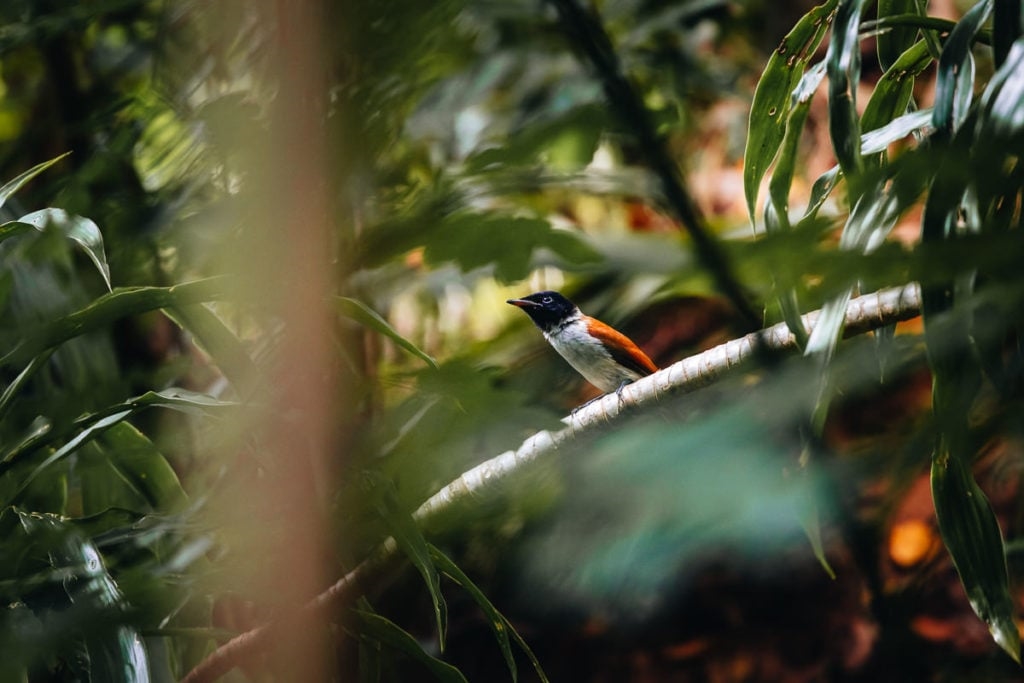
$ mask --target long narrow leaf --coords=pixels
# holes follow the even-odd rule
[[[973,75],[973,59],[971,51],[976,35],[992,11],[992,0],[981,0],[967,12],[954,28],[946,42],[940,58],[936,78],[936,88],[934,110],[934,127],[947,138],[958,128],[966,112],[965,102],[969,102],[972,95],[971,81],[965,80],[965,74]]]
[[[200,348],[212,357],[219,369],[241,395],[246,395],[253,388],[257,378],[257,368],[244,344],[221,320],[217,315],[202,304],[194,304],[190,306],[167,307],[163,310],[169,318],[192,336]]]
[[[102,424],[103,428],[112,426],[127,417],[149,407],[163,407],[197,415],[210,416],[223,411],[237,409],[238,403],[216,399],[207,395],[178,388],[171,388],[157,392],[148,392],[123,402],[106,407],[102,410],[79,417],[65,430],[55,431],[48,429],[38,430],[18,444],[5,450],[0,458],[0,473],[5,472],[15,463],[74,434],[69,443],[75,445],[67,451],[67,444],[58,451],[62,458],[81,442],[80,435],[87,430],[91,434],[96,425]],[[59,459],[51,455],[47,462]]]
[[[769,186],[769,200],[765,206],[765,228],[767,232],[791,229],[788,214],[788,199],[794,175],[800,138],[809,113],[811,100],[825,73],[824,64],[820,63],[806,72],[791,95],[789,107],[789,116],[783,141]],[[807,332],[802,324],[800,307],[795,289],[790,288],[778,293],[778,302],[785,321],[801,347],[807,343]]]
[[[1000,145],[1018,138],[1024,129],[1024,109],[1021,105],[1024,100],[1024,38],[1014,43],[1002,66],[988,83],[980,99],[980,109],[979,124],[976,133],[979,146]]]
[[[1020,662],[1020,638],[1014,619],[1014,601],[1010,593],[1008,574],[1002,535],[990,503],[975,481],[963,459],[952,454],[944,440],[933,459],[931,473],[932,494],[941,535],[956,567],[972,608],[987,625],[994,639],[1015,661]]]
[[[103,436],[92,443],[94,469],[100,476],[86,479],[79,468],[84,515],[91,515],[113,507],[144,512],[156,511],[171,512],[181,508],[187,503],[187,497],[176,474],[164,456],[148,438],[126,421],[110,427]]]
[[[388,528],[398,545],[421,575],[425,582],[433,604],[440,648],[443,653],[445,647],[447,626],[447,606],[441,591],[440,577],[431,555],[428,543],[410,513],[399,510],[393,502],[385,500],[378,504],[377,509],[387,524]]]
[[[806,14],[786,36],[770,58],[756,88],[751,108],[747,141],[744,158],[744,191],[750,220],[754,222],[756,206],[760,184],[777,153],[785,135],[787,122],[787,111],[790,95],[800,81],[806,66],[824,37],[838,0],[829,0]]]
[[[877,83],[871,97],[868,102],[861,120],[861,126],[864,131],[870,132],[885,125],[906,113],[907,108],[913,94],[916,77],[931,64],[932,58],[924,41],[919,41],[900,55]]]
[[[878,248],[889,234],[909,201],[905,196],[916,197],[917,193],[905,192],[902,183],[886,184],[887,176],[880,176],[870,188],[860,196],[844,227],[840,238],[839,249],[867,254]],[[855,287],[851,284],[842,290],[840,294],[825,303],[808,341],[805,353],[809,355],[821,354],[824,363],[830,360],[842,333],[846,308]]]
[[[888,70],[898,61],[900,57],[914,42],[918,31],[917,27],[907,26],[892,28],[879,33],[876,39],[877,50],[879,61],[883,69]],[[914,0],[878,0],[877,15],[879,21],[889,16],[910,13],[915,9]]]
[[[412,355],[422,360],[434,369],[438,368],[436,360],[400,334],[381,316],[363,303],[355,299],[347,297],[336,297],[339,309],[342,314],[366,327],[375,331],[387,337],[393,341],[400,347]]]
[[[71,573],[71,578],[63,583],[68,602],[79,608],[102,614],[116,614],[124,609],[125,602],[120,590],[108,571],[98,550],[92,542],[81,537],[74,528],[55,516],[23,513],[18,512],[18,517],[27,534],[46,550],[53,568]],[[135,629],[123,624],[117,624],[101,629],[83,629],[82,636],[88,651],[88,672],[92,680],[109,681],[113,683],[149,683],[151,677],[148,655],[140,635]]]
[[[849,183],[856,183],[863,165],[860,147],[860,128],[856,102],[856,91],[860,78],[860,57],[859,24],[866,0],[841,0],[837,9],[826,59],[829,87],[829,132],[838,163]],[[851,194],[855,197],[857,193],[851,185]]]
[[[39,164],[28,170],[20,174],[10,181],[0,187],[0,208],[4,205],[8,199],[31,179],[45,170],[63,159],[71,153],[68,152],[59,156]]]
[[[100,297],[84,308],[49,323],[31,333],[14,348],[0,358],[0,367],[28,362],[33,357],[70,339],[95,330],[102,329],[118,319],[131,315],[163,308],[176,307],[225,298],[230,292],[229,279],[224,277],[214,277],[167,287],[141,287],[118,289]]]
[[[22,234],[34,231],[36,227],[27,223],[16,221],[10,221],[0,225],[0,243],[12,237]]]
[[[10,501],[0,501],[4,504],[16,503],[18,499],[28,488],[34,480],[50,467],[68,455],[80,446],[95,437],[104,430],[120,422],[130,415],[132,411],[127,410],[109,415],[91,424],[79,432],[69,441],[44,460],[29,473],[17,486]],[[8,465],[17,460],[20,453],[16,451],[13,455],[6,457],[4,464]]]
[[[469,683],[458,669],[426,653],[413,636],[383,616],[362,610],[353,610],[359,621],[360,636],[371,638],[420,663],[441,683]]]
[[[510,672],[513,682],[518,680],[516,663],[511,649],[510,638],[520,647],[531,662],[541,683],[549,682],[537,658],[506,617],[500,613],[485,595],[453,561],[432,544],[430,550],[432,558],[440,570],[465,589],[484,612]]]
[[[48,349],[33,359],[4,390],[0,396],[0,422],[6,414],[9,408],[14,404],[14,400],[25,385],[48,361],[55,349]]]
[[[92,220],[81,216],[70,214],[62,209],[47,208],[22,216],[19,222],[31,225],[39,230],[54,229],[80,245],[98,269],[109,291],[111,287],[110,271],[104,249],[102,236],[98,227]]]

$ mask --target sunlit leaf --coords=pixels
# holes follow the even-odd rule
[[[998,149],[1001,144],[1015,140],[1024,130],[1024,107],[1020,106],[1024,99],[1024,41],[1019,40],[1013,44],[1002,66],[992,77],[981,97],[981,113],[977,133],[978,145],[991,145],[993,149]]]
[[[902,139],[913,132],[921,130],[930,126],[932,114],[931,109],[925,109],[903,115],[890,121],[886,124],[863,135],[861,145],[861,152],[866,155],[883,151],[892,143]]]
[[[400,334],[382,317],[362,302],[348,297],[336,297],[339,308],[343,315],[385,336],[393,341],[401,348],[436,369],[438,366],[436,361],[412,342]]]
[[[101,233],[97,225],[90,219],[70,214],[62,209],[47,208],[22,216],[18,222],[32,225],[40,230],[49,229],[56,229],[66,237],[78,243],[97,267],[108,289],[111,289],[110,271],[107,262]]]

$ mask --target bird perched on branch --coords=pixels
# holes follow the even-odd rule
[[[519,299],[511,299],[506,302],[522,309],[543,333],[547,340],[562,357],[588,381],[606,393],[619,390],[627,384],[658,371],[657,365],[627,337],[605,323],[582,313],[576,305],[556,291],[541,291]]]

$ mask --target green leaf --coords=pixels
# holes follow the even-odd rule
[[[837,576],[827,557],[825,546],[822,535],[820,512],[815,502],[811,499],[804,509],[800,509],[800,522],[811,545],[812,551],[819,564],[830,578],[834,580]]]
[[[860,52],[859,27],[861,15],[867,0],[840,0],[836,13],[828,51],[825,59],[828,73],[829,89],[829,132],[838,163],[849,183],[855,183],[863,167],[860,146],[861,133],[856,103],[856,91],[860,78]],[[851,185],[851,194],[855,198],[858,193]]]
[[[936,78],[936,87],[933,122],[937,132],[947,137],[957,129],[964,119],[973,93],[974,61],[971,52],[976,36],[992,10],[992,0],[981,0],[965,13],[963,17],[956,25],[945,43],[939,62]]]
[[[69,441],[44,460],[16,485],[10,499],[5,504],[15,504],[36,479],[53,465],[96,436],[104,430],[126,418],[132,413],[129,409],[99,419],[80,431]],[[20,444],[6,454],[2,462],[5,473],[27,453],[33,452],[41,444],[34,441]]]
[[[840,169],[837,165],[830,169],[818,177],[812,185],[807,207],[801,222],[814,220],[818,211],[836,185],[841,175]]]
[[[884,70],[889,71],[898,60],[902,54],[914,44],[918,31],[915,26],[895,26],[882,31],[876,36],[876,44],[879,61]],[[916,6],[915,0],[879,0],[877,10],[877,16],[880,21],[889,16],[914,13]]]
[[[70,214],[62,209],[47,208],[22,216],[18,222],[31,225],[41,231],[49,228],[56,229],[66,237],[78,243],[83,249],[96,266],[104,280],[108,290],[111,289],[110,273],[104,249],[102,236],[98,227],[92,220],[79,216]]]
[[[510,638],[514,640],[530,660],[541,683],[547,683],[548,680],[537,658],[506,617],[499,612],[486,596],[450,558],[434,546],[430,545],[431,556],[438,568],[466,590],[485,614],[503,655],[513,681],[518,681],[516,663],[511,649]]]
[[[93,543],[85,539],[68,523],[53,515],[30,514],[17,511],[18,518],[26,533],[35,545],[46,551],[52,568],[71,575],[63,583],[69,605],[73,604],[77,609],[107,616],[102,627],[86,629],[79,627],[88,652],[88,673],[93,680],[111,681],[111,683],[146,683],[151,680],[148,656],[140,635],[135,629],[116,622],[110,625],[110,618],[120,618],[126,602],[117,585],[106,568],[101,555]]]
[[[811,100],[825,73],[824,64],[818,64],[806,72],[793,92],[788,106],[789,114],[783,141],[769,186],[769,200],[765,205],[764,225],[767,232],[791,229],[788,213],[788,201],[796,164],[800,138],[809,113]],[[785,321],[801,347],[807,343],[807,332],[803,325],[796,289],[790,288],[778,293],[778,302]]]
[[[909,113],[892,120],[888,123],[863,135],[861,142],[861,153],[865,155],[877,153],[885,150],[889,144],[901,139],[914,132],[930,125],[932,112],[929,108]]]
[[[511,282],[525,278],[532,268],[531,257],[535,250],[546,247],[573,262],[590,262],[597,258],[572,232],[554,230],[546,219],[511,216],[494,213],[459,212],[445,218],[438,234],[426,244],[424,256],[432,265],[454,260],[466,272],[494,263],[494,276],[501,282]]]
[[[0,224],[0,243],[9,238],[22,234],[36,230],[36,226],[27,223],[16,221],[12,221],[6,223]]]
[[[607,108],[602,104],[586,103],[538,122],[535,117],[519,130],[513,133],[499,146],[482,150],[466,160],[466,170],[471,173],[480,172],[490,167],[510,165],[536,165],[540,160],[558,169],[569,170],[582,167],[591,161],[601,135],[607,124]]]
[[[239,394],[244,396],[250,392],[254,386],[258,373],[246,347],[219,317],[202,303],[187,306],[176,306],[164,308],[164,313],[174,322],[193,336],[198,346],[214,360],[218,368],[231,383]]]
[[[772,54],[757,85],[751,106],[747,142],[744,155],[744,190],[749,216],[753,223],[760,184],[777,153],[786,133],[790,96],[802,78],[804,70],[824,37],[838,0],[829,0],[805,14]]]
[[[49,466],[70,454],[77,448],[116,424],[148,407],[164,407],[192,414],[208,416],[226,410],[237,409],[238,403],[221,400],[202,394],[178,388],[171,388],[157,392],[148,392],[119,404],[109,406],[101,411],[84,415],[75,420],[67,429],[55,431],[48,429],[37,430],[29,437],[5,451],[0,459],[0,473],[8,472],[18,463],[45,448],[73,434],[71,438],[33,470],[17,487],[15,497],[29,485],[33,479]]]
[[[987,85],[981,97],[979,121],[976,133],[978,144],[996,150],[1017,138],[1024,129],[1024,108],[1020,107],[1024,99],[1024,41],[1018,40],[1012,47],[1003,64],[997,71]]]
[[[402,551],[422,576],[430,594],[434,610],[440,649],[443,653],[445,647],[447,627],[447,606],[441,591],[440,576],[431,557],[429,545],[410,513],[400,510],[389,492],[376,505],[378,512],[385,521],[389,531]]]
[[[352,611],[359,620],[359,631],[361,636],[375,640],[420,663],[438,680],[444,683],[469,683],[458,669],[426,653],[413,636],[383,616],[362,610]]]
[[[113,507],[142,513],[154,511],[167,512],[179,510],[187,503],[187,497],[174,470],[152,442],[132,425],[122,422],[113,426],[86,448],[81,449],[75,467],[80,476],[83,514],[89,516]]]
[[[44,367],[56,349],[49,349],[32,359],[32,360],[4,390],[0,396],[0,422],[9,409],[14,403],[14,399],[21,390],[40,368]]]
[[[1015,608],[1010,591],[1002,534],[988,500],[975,481],[964,459],[950,453],[944,441],[937,449],[932,462],[931,475],[932,494],[941,535],[955,565],[972,608],[987,625],[994,639],[1016,662],[1020,663],[1020,637],[1013,617]]]
[[[30,169],[20,174],[0,188],[0,208],[4,205],[9,198],[30,180],[37,175],[51,166],[68,156],[71,152],[67,152],[59,156],[37,165]],[[0,239],[3,239],[2,234],[3,228],[0,226]]]
[[[439,368],[436,360],[420,349],[412,342],[400,334],[381,316],[363,303],[355,299],[347,297],[335,297],[341,314],[356,322],[389,338],[400,347],[412,355],[422,360],[434,369]]]
[[[861,195],[849,217],[840,238],[839,249],[861,253],[870,253],[880,245],[892,230],[903,208],[896,190],[896,185],[886,186],[884,175],[869,190]],[[840,294],[826,302],[822,308],[806,346],[805,355],[821,354],[824,363],[830,360],[841,335],[848,303],[855,287],[851,284],[843,289]]]
[[[25,363],[41,353],[68,340],[86,333],[105,328],[118,319],[131,315],[162,308],[179,307],[201,302],[225,298],[230,291],[229,279],[224,277],[213,277],[167,287],[146,287],[120,288],[98,298],[87,306],[66,316],[47,323],[38,329],[29,333],[22,341],[0,358],[0,367]]]
[[[878,81],[868,102],[861,120],[861,129],[868,132],[879,128],[905,114],[912,97],[916,77],[931,64],[932,58],[926,43],[922,40],[911,46],[897,58]]]

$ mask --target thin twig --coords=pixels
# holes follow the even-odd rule
[[[556,456],[559,446],[594,430],[604,428],[619,415],[665,399],[694,391],[711,384],[755,355],[758,343],[776,351],[797,349],[796,341],[784,322],[764,330],[733,340],[686,359],[623,388],[620,395],[610,393],[565,418],[565,427],[556,432],[543,431],[533,435],[514,451],[507,451],[465,472],[424,502],[413,516],[422,528],[455,505],[472,498],[486,500],[488,492],[499,483],[504,483],[531,464],[544,458]],[[850,300],[846,310],[845,335],[851,336],[918,316],[920,312],[920,289],[913,283],[900,288],[888,289]],[[306,605],[302,610],[309,614],[320,614],[350,602],[359,596],[381,570],[398,559],[398,545],[389,537],[371,556]],[[183,683],[210,683],[261,651],[279,627],[275,624],[264,624],[221,645],[183,679]],[[802,316],[806,328],[812,330],[820,313],[816,311]]]
[[[578,0],[550,0],[558,13],[563,30],[595,70],[603,88],[609,106],[625,128],[635,136],[639,150],[646,164],[659,180],[668,206],[689,233],[701,263],[712,274],[719,289],[732,303],[743,319],[743,332],[757,330],[761,324],[761,316],[754,310],[740,282],[734,277],[724,252],[718,243],[708,232],[705,220],[697,204],[688,192],[682,170],[670,155],[664,140],[658,134],[651,115],[638,91],[622,70],[618,56],[607,32],[596,14],[585,9]]]

